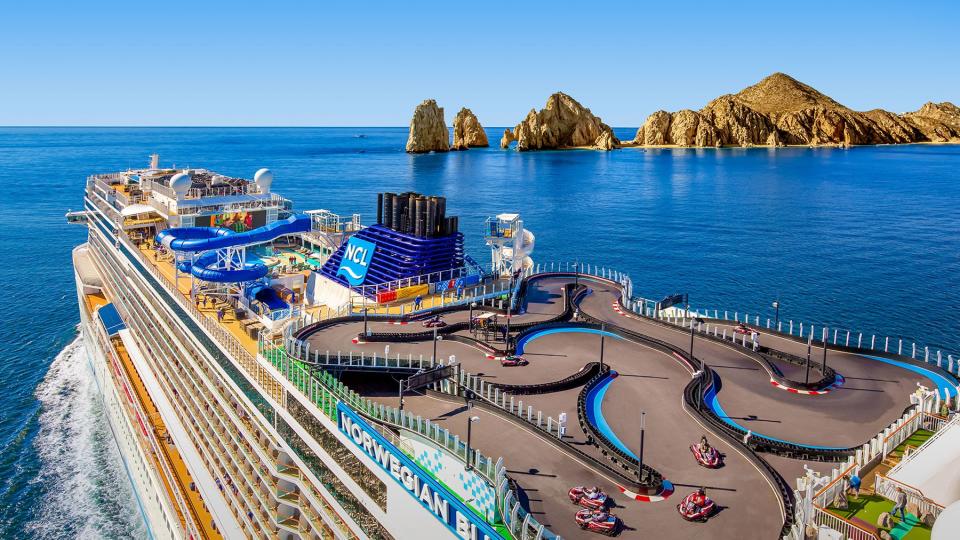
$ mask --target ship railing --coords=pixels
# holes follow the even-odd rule
[[[279,195],[271,193],[269,196],[246,200],[232,201],[228,203],[208,204],[204,205],[205,199],[202,198],[198,199],[186,200],[182,199],[177,202],[177,213],[182,215],[209,212],[234,211],[277,207],[275,206],[281,206],[285,199]]]
[[[875,478],[874,487],[874,492],[879,495],[891,500],[895,500],[897,495],[897,488],[903,491],[907,499],[907,504],[916,507],[917,517],[921,518],[927,514],[931,514],[934,520],[943,512],[944,506],[925,496],[922,491],[918,488],[894,479],[884,474],[878,473]]]
[[[176,194],[172,188],[161,183],[151,180],[143,180],[142,185],[144,190],[148,190],[165,196],[171,199],[176,199]]]
[[[183,308],[190,313],[193,317],[219,344],[228,354],[232,356],[249,375],[274,399],[285,406],[285,395],[279,384],[267,370],[257,362],[255,357],[226,329],[218,322],[202,313],[193,302],[187,301],[185,294],[178,289],[128,238],[120,234],[119,239],[127,246],[129,250],[137,255],[151,274]]]
[[[754,312],[702,308],[694,307],[686,308],[677,307],[654,315],[649,309],[643,314],[647,316],[657,316],[664,319],[676,319],[686,317],[698,317],[730,322],[747,324],[759,329],[763,329],[799,339],[808,339],[814,342],[855,349],[864,353],[875,352],[902,356],[934,365],[952,374],[960,376],[960,352],[941,349],[926,345],[918,344],[918,340],[859,331],[839,326],[821,325],[789,319],[783,320]]]
[[[254,183],[245,183],[240,185],[218,186],[192,188],[188,189],[183,198],[186,199],[198,199],[206,197],[232,196],[235,195],[249,195],[262,194],[262,190]]]
[[[151,449],[153,455],[158,458],[154,461],[160,465],[161,471],[168,480],[173,489],[169,490],[173,495],[180,514],[182,514],[185,536],[191,536],[195,538],[202,538],[196,516],[193,509],[182,496],[183,485],[178,481],[178,477],[171,468],[167,460],[167,456],[152,427],[148,429],[136,430],[138,435],[142,436]],[[124,386],[129,389],[134,388],[134,384],[121,364],[114,346],[104,338],[102,330],[97,326],[95,332],[102,348],[108,351],[115,368],[110,371],[120,377]],[[143,419],[150,418],[137,399],[121,400],[134,411],[134,416]]]
[[[657,300],[632,296],[632,281],[628,275],[613,269],[594,264],[575,261],[553,261],[535,265],[534,274],[559,272],[584,274],[619,282],[624,286],[621,301],[624,306],[637,315],[674,322],[682,322],[685,318],[696,317],[744,324],[798,338],[812,338],[818,342],[855,349],[868,353],[872,351],[903,356],[932,365],[960,377],[960,351],[952,351],[932,346],[918,344],[918,340],[867,333],[837,326],[811,324],[801,321],[785,320],[760,314],[760,310],[749,312],[681,306],[676,306],[666,309],[660,309]]]
[[[465,464],[470,463],[473,469],[497,493],[497,507],[501,519],[510,529],[516,538],[559,538],[522,509],[506,479],[506,471],[502,458],[494,460],[471,448],[469,454],[464,440],[427,418],[365,398],[346,386],[327,370],[312,368],[288,355],[285,348],[281,344],[261,338],[257,341],[260,355],[273,365],[279,372],[328,417],[335,420],[337,403],[342,402],[364,415],[377,421],[372,423],[390,442],[399,447],[401,442],[395,432],[385,426],[416,433],[430,440]],[[350,354],[338,353],[341,358]]]
[[[960,423],[960,415],[955,415],[951,420],[934,414],[921,413],[922,425],[923,428],[934,432],[932,436],[923,443],[924,446],[931,444],[942,436],[946,431],[944,428],[949,424],[956,424]],[[898,471],[901,467],[914,459],[919,454],[915,451],[911,452],[904,451],[900,461],[894,468],[889,471],[889,474],[893,474]],[[905,440],[910,437],[904,437]]]
[[[813,523],[818,526],[825,526],[840,533],[842,538],[846,540],[877,540],[878,537],[871,531],[869,531],[850,521],[818,507],[814,507]]]

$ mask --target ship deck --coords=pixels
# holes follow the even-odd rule
[[[480,416],[473,428],[474,447],[488,456],[503,456],[510,476],[519,484],[523,505],[551,530],[566,537],[579,537],[566,492],[571,486],[597,484],[617,499],[613,511],[624,520],[628,532],[655,533],[662,538],[738,537],[774,537],[782,524],[774,493],[760,471],[737,448],[710,437],[725,456],[724,466],[714,471],[697,467],[688,447],[708,432],[681,404],[681,396],[692,375],[673,355],[632,340],[609,335],[604,342],[604,361],[619,373],[602,398],[602,412],[608,429],[630,450],[638,452],[640,411],[646,412],[645,462],[662,473],[681,491],[668,502],[641,503],[618,495],[617,480],[603,475],[576,458],[576,453],[565,453],[536,433],[484,408],[467,409],[463,398],[420,393],[404,396],[404,409],[441,425],[464,439],[468,416]],[[842,447],[859,446],[899,416],[909,403],[908,396],[924,378],[906,369],[845,352],[829,350],[828,363],[848,379],[845,385],[821,396],[799,395],[772,386],[766,373],[750,355],[700,336],[696,338],[695,354],[706,361],[723,384],[719,396],[728,417],[758,433],[802,444]],[[601,339],[596,333],[560,331],[541,335],[526,344],[523,355],[531,364],[521,367],[506,367],[471,345],[446,339],[437,343],[437,358],[455,356],[462,369],[490,383],[539,384],[563,379],[599,357]],[[612,284],[588,280],[590,291],[579,303],[579,311],[607,323],[665,342],[684,351],[690,346],[690,332],[632,316],[614,307],[620,294]],[[389,355],[431,357],[432,342],[352,342],[364,329],[362,320],[329,326],[307,338],[312,350],[383,356],[389,346]],[[566,444],[607,464],[607,457],[592,445],[577,422],[577,402],[581,388],[541,394],[514,396],[527,407],[555,419],[560,411],[568,414]],[[571,278],[541,278],[530,284],[525,313],[514,318],[519,323],[559,313],[563,287]],[[344,382],[365,397],[393,406],[398,405],[396,380],[387,375],[348,371],[342,375]],[[723,509],[705,524],[691,524],[677,517],[674,503],[694,489],[703,485]],[[801,475],[806,461],[770,456],[767,461],[789,480]],[[425,330],[419,323],[396,327],[380,321],[369,321],[371,333],[395,334]],[[805,353],[805,345],[774,336],[763,337],[766,345],[797,355]],[[462,313],[444,314],[448,323],[463,319]],[[824,462],[814,467],[824,471]]]

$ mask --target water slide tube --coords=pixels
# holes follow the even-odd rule
[[[204,252],[192,263],[188,261],[181,262],[177,268],[182,272],[189,272],[195,277],[204,281],[222,283],[234,283],[252,281],[263,277],[270,271],[265,264],[258,260],[245,263],[243,268],[233,270],[213,268],[217,260],[216,250],[237,246],[245,246],[266,243],[280,236],[310,231],[311,227],[310,216],[300,215],[274,222],[246,232],[236,233],[228,229],[211,227],[188,227],[167,229],[156,235],[156,242],[172,250],[184,252]]]
[[[191,264],[190,260],[181,262],[177,268],[182,272],[189,272],[195,277],[204,281],[220,283],[237,283],[257,280],[267,275],[269,269],[266,264],[258,260],[246,262],[241,269],[221,269],[213,267],[217,261],[217,254],[214,250],[202,254]]]
[[[284,220],[280,220],[249,231],[237,233],[225,228],[207,227],[191,227],[173,228],[162,231],[155,238],[156,242],[171,250],[185,252],[197,252],[221,249],[229,247],[266,243],[278,237],[286,235],[311,231],[311,218],[306,215],[296,215]]]
[[[521,265],[524,270],[531,268],[533,265],[533,261],[529,254],[533,252],[535,244],[535,235],[530,231],[524,228],[517,250],[517,258],[521,261]],[[501,250],[501,255],[505,261],[513,258],[514,252],[514,248],[509,246],[504,246]]]

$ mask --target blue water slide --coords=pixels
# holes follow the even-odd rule
[[[214,250],[202,254],[191,264],[190,260],[181,262],[177,268],[182,272],[188,272],[198,279],[209,282],[224,283],[239,283],[257,280],[267,275],[269,268],[259,260],[247,261],[241,269],[221,269],[213,267],[217,261],[217,254]]]
[[[155,237],[156,242],[174,251],[198,253],[203,252],[194,262],[184,261],[177,266],[181,272],[189,272],[195,277],[204,281],[222,283],[237,283],[257,280],[265,276],[269,270],[260,260],[247,261],[241,269],[226,269],[214,268],[217,261],[217,250],[230,247],[254,245],[268,242],[281,236],[311,231],[311,218],[306,215],[295,215],[246,232],[235,232],[229,229],[212,227],[189,227],[173,228],[162,231]]]
[[[261,227],[243,232],[234,232],[228,229],[212,227],[191,227],[173,228],[162,231],[155,238],[156,242],[172,250],[184,252],[198,252],[221,249],[229,247],[266,243],[278,237],[286,235],[311,231],[311,218],[307,215],[296,215],[284,220],[279,220]]]

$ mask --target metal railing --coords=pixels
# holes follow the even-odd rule
[[[936,502],[926,497],[920,489],[896,480],[885,475],[878,473],[875,478],[874,489],[875,493],[891,500],[895,500],[897,496],[897,488],[901,489],[906,496],[908,504],[916,505],[918,518],[928,514],[932,515],[935,520],[945,508]]]
[[[517,538],[558,538],[518,505],[516,495],[505,485],[505,469],[502,458],[495,461],[473,448],[468,452],[465,442],[429,419],[362,397],[325,370],[310,369],[304,364],[288,355],[285,349],[272,342],[260,338],[258,347],[261,355],[268,361],[306,396],[317,407],[331,418],[336,418],[336,404],[341,401],[367,418],[374,420],[373,424],[386,438],[399,447],[400,441],[396,434],[385,427],[413,432],[431,441],[463,463],[470,463],[472,467],[486,483],[497,491],[497,506],[500,511],[500,518]]]
[[[914,340],[875,334],[827,325],[817,325],[801,321],[787,320],[775,321],[769,317],[762,317],[755,313],[724,310],[695,308],[687,310],[675,309],[676,312],[684,311],[685,315],[748,324],[800,339],[812,338],[816,342],[889,354],[896,354],[931,364],[960,377],[960,351],[946,351],[926,345],[920,345]]]

